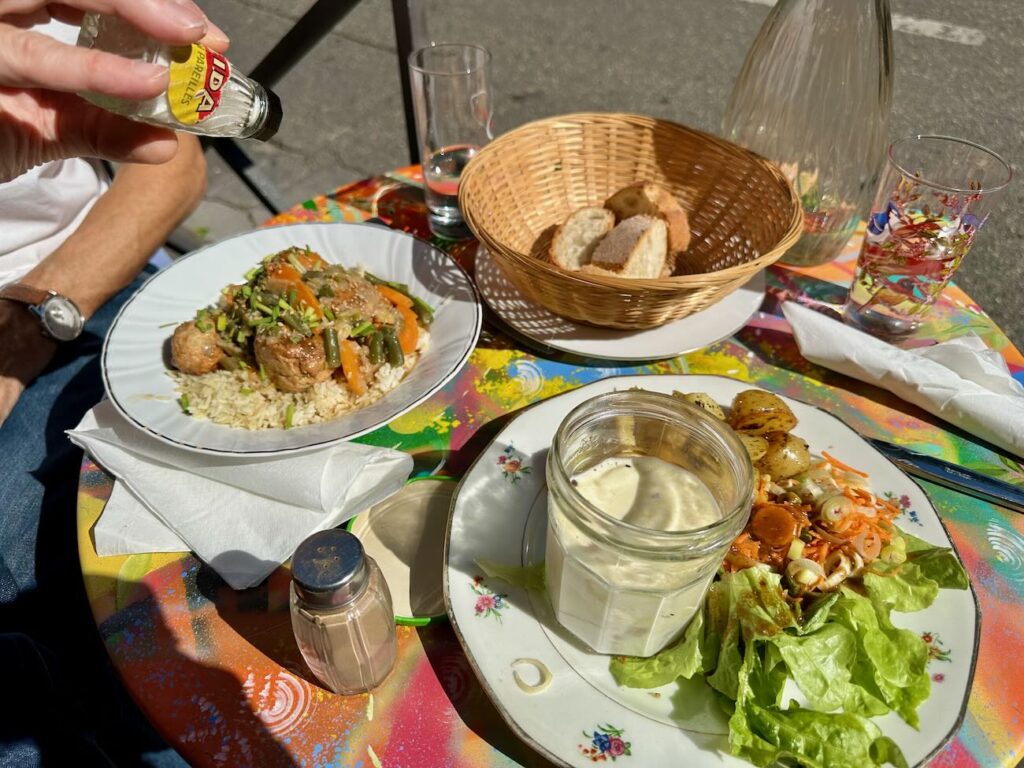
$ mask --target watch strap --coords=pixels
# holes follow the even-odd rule
[[[27,304],[31,306],[40,306],[49,296],[51,292],[41,289],[32,287],[22,283],[11,283],[0,288],[0,299],[8,299]]]

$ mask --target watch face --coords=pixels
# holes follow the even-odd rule
[[[55,339],[61,341],[69,341],[78,337],[82,331],[84,324],[81,312],[73,302],[65,297],[57,295],[48,298],[41,306],[41,320],[46,332]]]

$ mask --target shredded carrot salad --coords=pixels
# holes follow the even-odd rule
[[[734,571],[764,563],[776,571],[786,573],[796,593],[836,589],[846,578],[858,575],[867,565],[887,553],[885,548],[894,541],[895,521],[901,510],[891,502],[872,493],[866,486],[867,474],[824,452],[821,459],[814,459],[807,471],[777,483],[763,474],[748,523],[732,544],[725,561],[725,569]]]

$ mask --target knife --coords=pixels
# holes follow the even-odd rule
[[[870,438],[869,442],[895,464],[909,474],[1012,510],[1024,514],[1024,488],[1002,481],[976,471],[878,439]]]

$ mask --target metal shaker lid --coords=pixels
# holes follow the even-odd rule
[[[363,547],[359,539],[347,531],[339,529],[331,529],[313,534],[303,541],[296,549],[292,559],[292,578],[297,596],[310,607],[327,608],[341,606],[356,598],[364,590],[369,578]]]

